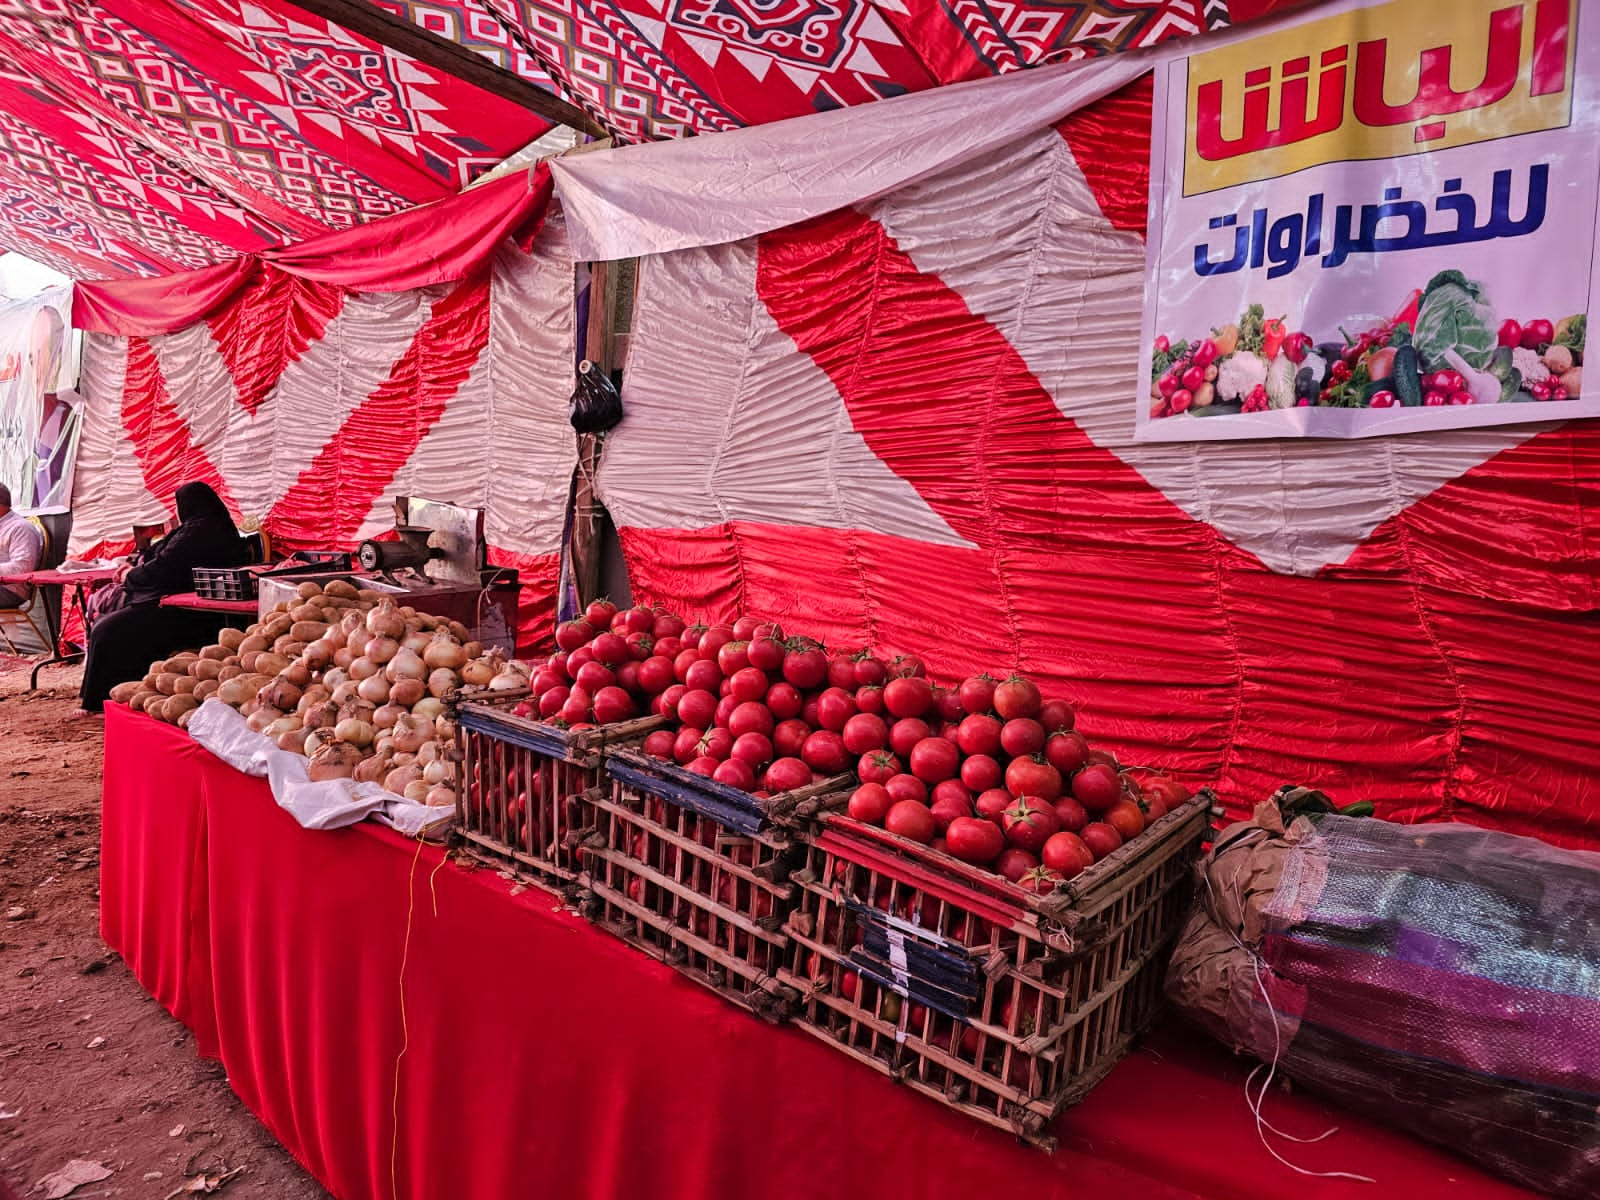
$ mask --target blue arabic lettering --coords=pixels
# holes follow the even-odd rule
[[[1353,253],[1369,254],[1438,247],[1525,236],[1541,228],[1547,213],[1549,164],[1539,163],[1529,167],[1527,198],[1521,218],[1511,217],[1513,173],[1508,167],[1493,173],[1489,220],[1479,225],[1477,200],[1463,190],[1460,178],[1448,179],[1431,207],[1438,213],[1454,213],[1454,226],[1428,230],[1429,210],[1423,201],[1402,199],[1402,188],[1388,187],[1379,204],[1335,205],[1326,240],[1330,248],[1323,252],[1326,197],[1321,192],[1309,196],[1305,212],[1272,217],[1266,207],[1251,210],[1248,224],[1241,224],[1241,214],[1225,214],[1209,219],[1209,229],[1233,229],[1232,253],[1225,259],[1213,259],[1211,246],[1205,242],[1192,248],[1195,273],[1203,277],[1266,267],[1269,280],[1292,272],[1304,262],[1317,261],[1323,269],[1339,268]]]

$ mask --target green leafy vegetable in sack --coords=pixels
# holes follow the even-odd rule
[[[1154,351],[1152,359],[1152,382],[1159,380],[1171,367],[1176,362],[1189,352],[1189,343],[1185,341],[1180,341],[1169,345],[1166,351]]]
[[[1251,304],[1242,315],[1238,327],[1238,335],[1237,350],[1262,355],[1264,344],[1265,310],[1262,304]]]
[[[1481,369],[1487,365],[1497,345],[1492,311],[1483,298],[1481,289],[1454,270],[1436,275],[1424,293],[1413,336],[1416,349],[1430,370],[1443,369],[1446,351],[1454,350],[1473,367]]]

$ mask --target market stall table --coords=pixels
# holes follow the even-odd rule
[[[259,612],[259,601],[255,599],[241,600],[208,598],[200,596],[193,591],[168,595],[161,598],[160,603],[162,607],[256,617]]]
[[[1368,1174],[1380,1187],[1294,1174],[1261,1146],[1242,1091],[1248,1067],[1178,1026],[1159,1032],[1060,1123],[1061,1149],[1049,1156],[961,1118],[791,1029],[770,1028],[559,909],[552,897],[449,862],[442,851],[367,824],[335,832],[306,832],[274,804],[265,782],[243,776],[194,746],[185,733],[115,705],[107,706],[103,928],[141,980],[177,981],[200,1047],[218,1054],[236,1091],[299,1161],[343,1200],[398,1197],[652,1196],[652,1200],[781,1195],[969,1197],[1001,1189],[1043,1197],[1244,1200],[1414,1194],[1487,1200],[1526,1195],[1454,1159],[1300,1095],[1272,1095],[1267,1114],[1278,1127],[1306,1136],[1340,1124],[1341,1135],[1284,1152],[1308,1169]]]
[[[106,567],[78,570],[48,569],[0,577],[0,585],[25,585],[39,588],[56,586],[62,588],[65,597],[67,587],[72,589],[73,602],[83,614],[87,612],[87,588],[92,591],[94,586],[114,579],[118,568]],[[46,665],[76,661],[82,653],[61,654],[59,643],[62,618],[67,606],[59,604],[54,611],[47,602],[44,607],[49,644],[50,655],[35,664],[30,675],[30,688],[37,688],[38,674]]]

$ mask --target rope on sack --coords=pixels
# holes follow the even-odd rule
[[[1276,1075],[1283,1051],[1283,1040],[1279,1017],[1264,982],[1259,956],[1245,944],[1231,925],[1224,926],[1230,938],[1250,962],[1256,986],[1272,1022],[1275,1044],[1271,1062],[1258,1064],[1250,1073],[1244,1084],[1246,1102],[1255,1120],[1258,1140],[1271,1156],[1281,1164],[1303,1176],[1320,1178],[1341,1179],[1372,1184],[1377,1182],[1374,1178],[1346,1171],[1316,1171],[1301,1167],[1284,1156],[1267,1140],[1266,1131],[1294,1143],[1310,1145],[1320,1142],[1339,1132],[1338,1125],[1331,1126],[1321,1134],[1310,1137],[1300,1137],[1279,1129],[1264,1117],[1262,1110],[1267,1094]],[[1214,901],[1209,871],[1202,868],[1201,873],[1209,897]],[[1245,907],[1238,883],[1235,878],[1234,894],[1240,913]],[[1267,1072],[1258,1092],[1252,1094],[1251,1088],[1263,1068]]]

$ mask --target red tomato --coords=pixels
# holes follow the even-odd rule
[[[810,767],[800,759],[792,757],[781,757],[769,765],[762,780],[764,787],[773,792],[788,791],[805,785],[811,782],[812,774]]]
[[[1042,701],[1038,688],[1030,681],[1018,675],[1014,675],[996,686],[993,701],[994,709],[1001,718],[1008,721],[1019,718],[1033,718],[1040,712]]]
[[[658,655],[647,659],[640,663],[637,670],[637,680],[640,690],[649,695],[658,695],[664,692],[673,684],[672,663],[667,659]]]
[[[958,723],[958,741],[961,748],[967,755],[997,755],[1001,748],[1002,723],[992,716],[977,714],[967,716]]]
[[[925,784],[914,776],[902,773],[893,776],[883,784],[896,802],[912,801],[926,805],[927,789]]]
[[[1090,815],[1083,805],[1076,798],[1069,795],[1064,795],[1054,800],[1053,805],[1063,830],[1076,833],[1089,823]]]
[[[847,720],[841,731],[847,749],[853,754],[864,754],[887,747],[889,736],[888,726],[880,717],[869,713],[858,713]]]
[[[719,764],[711,777],[716,781],[746,792],[754,790],[756,779],[755,771],[749,762],[737,757],[730,757]]]
[[[1154,824],[1167,815],[1169,810],[1159,797],[1147,797],[1143,802],[1141,807],[1145,817],[1147,827]]]
[[[1147,800],[1158,799],[1164,804],[1166,811],[1170,811],[1188,801],[1192,793],[1182,784],[1168,776],[1157,775],[1147,777],[1143,785],[1143,790]]]
[[[677,705],[677,717],[683,724],[703,729],[711,726],[714,722],[719,699],[710,692],[702,689],[689,689],[684,692]]]
[[[652,625],[651,634],[658,639],[680,637],[686,626],[682,619],[670,613],[658,613]]]
[[[625,689],[619,687],[612,686],[601,688],[594,694],[593,709],[596,722],[600,724],[610,724],[629,719],[636,715],[633,699]]]
[[[952,778],[935,783],[930,791],[930,804],[935,803],[942,799],[958,800],[966,806],[969,815],[972,811],[974,793],[958,780]]]
[[[770,737],[776,731],[772,712],[763,704],[757,701],[748,701],[736,704],[728,718],[728,729],[736,737],[746,734],[755,733]]]
[[[731,624],[717,624],[706,629],[701,636],[697,647],[703,656],[714,661],[721,648],[729,642],[735,640]]]
[[[991,822],[973,817],[959,817],[950,821],[945,831],[946,847],[948,853],[961,860],[982,865],[994,861],[1004,849],[1004,837],[998,827]]]
[[[673,747],[676,735],[670,730],[655,730],[644,739],[643,750],[646,754],[659,759],[671,759],[673,755]]]
[[[769,682],[764,672],[754,666],[746,666],[731,674],[729,680],[730,694],[740,703],[764,699],[769,689]]]
[[[964,712],[973,715],[987,714],[992,707],[994,692],[997,681],[986,672],[966,679],[959,687],[958,693]]]
[[[733,712],[738,705],[734,698],[730,695],[724,694],[718,703],[714,720],[714,724],[720,727],[727,727]]]
[[[887,671],[883,662],[864,651],[855,661],[853,666],[854,684],[858,688],[869,686],[880,686],[887,680]]]
[[[1027,873],[1040,865],[1040,859],[1032,853],[1017,847],[1010,847],[1001,852],[994,866],[994,871],[1015,884]]]
[[[817,718],[818,708],[817,699],[813,697],[805,700],[798,718],[806,723],[812,729],[820,728],[820,724]]]
[[[661,715],[675,719],[677,715],[677,707],[683,696],[687,693],[688,689],[681,684],[675,683],[668,687],[657,699],[656,711]]]
[[[932,784],[955,777],[960,767],[960,753],[957,747],[941,737],[929,737],[918,742],[912,749],[909,759],[911,773],[925,782]]]
[[[613,685],[617,679],[614,672],[596,661],[591,661],[583,664],[576,672],[574,681],[592,693],[602,688]]]
[[[886,814],[884,825],[890,832],[913,841],[926,844],[933,840],[936,830],[934,816],[925,804],[907,800],[895,803]]]
[[[1045,843],[1041,852],[1041,858],[1044,865],[1070,879],[1078,874],[1093,862],[1093,854],[1076,833],[1063,831],[1052,835]]]
[[[881,750],[866,753],[861,756],[857,766],[857,773],[862,782],[886,783],[901,772],[901,762],[891,754]]]
[[[1122,795],[1121,782],[1115,769],[1102,763],[1090,763],[1072,778],[1071,792],[1091,813],[1102,813],[1111,807]]]
[[[594,656],[591,647],[586,645],[570,653],[567,657],[566,667],[569,677],[574,676],[576,672],[584,663],[594,661]]]
[[[588,604],[584,612],[582,619],[595,629],[608,629],[618,611],[617,605],[608,599],[596,599]]]
[[[855,681],[855,663],[853,657],[844,653],[837,653],[828,659],[827,683],[832,687],[851,692],[858,686]]]
[[[716,658],[717,665],[722,674],[729,677],[750,666],[748,655],[748,641],[735,640],[726,643],[718,650]]]
[[[1004,811],[1016,804],[1016,798],[1003,788],[993,788],[985,791],[979,795],[975,803],[975,809],[978,815],[999,825]]]
[[[781,757],[798,757],[805,741],[813,730],[801,720],[791,718],[778,722],[771,735],[775,753]]]
[[[835,732],[841,732],[849,720],[856,715],[856,706],[851,692],[838,687],[828,687],[818,698],[818,722],[823,729]]]
[[[960,768],[960,778],[963,784],[974,792],[982,792],[999,787],[1002,781],[1002,770],[997,760],[987,754],[974,754],[963,761]]]
[[[1046,741],[1044,729],[1038,722],[1030,718],[1015,718],[1005,722],[1000,732],[1001,746],[1007,754],[1014,756],[1030,756],[1042,751]]]
[[[715,662],[702,658],[688,666],[684,674],[683,681],[689,688],[715,691],[723,681],[724,676]]]
[[[1044,896],[1054,891],[1057,884],[1062,882],[1062,876],[1046,867],[1039,866],[1026,873],[1019,882],[1019,886],[1027,892]],[[1008,1077],[1013,1086],[1025,1088],[1031,1073],[1031,1064],[1023,1055],[1014,1055]]]
[[[924,677],[898,677],[890,679],[884,690],[885,707],[890,714],[898,718],[918,718],[927,713],[932,703],[932,687]]]
[[[1051,734],[1047,739],[1044,748],[1045,758],[1065,776],[1069,778],[1088,761],[1089,745],[1080,733],[1069,731]]]
[[[1055,767],[1036,758],[1014,758],[1005,770],[1005,786],[1015,796],[1036,796],[1047,802],[1052,802],[1061,795],[1063,786],[1061,774]]]
[[[848,771],[851,759],[841,736],[833,731],[822,730],[810,734],[802,746],[801,759],[822,775],[836,775]]]
[[[725,728],[713,728],[705,731],[698,744],[700,755],[721,761],[730,756],[734,741],[733,735]]]
[[[595,660],[609,667],[614,667],[629,659],[630,653],[626,639],[615,633],[601,633],[590,644]]]
[[[638,672],[641,662],[631,661],[622,665],[616,672],[616,685],[633,695],[643,694],[638,682]]]
[[[925,675],[925,667],[921,660],[915,656],[909,655],[897,655],[888,665],[888,674],[890,678],[913,677],[920,677]]]
[[[812,648],[789,652],[783,661],[782,672],[785,680],[803,691],[819,687],[827,676],[828,662],[823,650]]]
[[[1524,325],[1521,334],[1521,346],[1526,349],[1540,351],[1554,340],[1554,325],[1547,319],[1537,319]]]
[[[755,634],[762,624],[761,619],[750,615],[744,615],[736,618],[732,626],[735,640],[749,641]]]
[[[558,672],[548,667],[544,667],[535,673],[530,682],[530,686],[535,695],[540,695],[554,687],[563,686],[572,681],[562,672]]]
[[[769,637],[758,636],[750,640],[746,648],[746,654],[750,665],[769,673],[780,668],[785,658],[785,652],[781,643]]]
[[[944,834],[949,824],[956,819],[972,817],[972,808],[968,801],[958,796],[947,795],[941,796],[936,793],[929,807],[935,819],[936,830],[940,835]]]
[[[908,758],[912,750],[917,744],[931,736],[931,731],[927,723],[918,718],[904,718],[894,722],[889,726],[890,748],[903,759]]]
[[[1121,834],[1112,826],[1103,822],[1093,822],[1083,828],[1078,835],[1097,861],[1106,857],[1122,845],[1123,840]]]
[[[849,800],[847,811],[850,818],[874,825],[881,825],[892,804],[889,794],[881,784],[873,783],[864,783],[853,792]]]
[[[1037,718],[1048,735],[1073,729],[1075,722],[1075,713],[1071,705],[1061,700],[1050,700],[1043,703]]]
[[[1129,800],[1120,800],[1102,814],[1102,820],[1116,829],[1125,841],[1129,841],[1141,834],[1145,826],[1145,817],[1138,805]]]
[[[764,702],[778,720],[785,720],[798,717],[803,708],[804,702],[802,695],[794,686],[786,682],[777,682],[768,691]]]
[[[959,723],[966,714],[957,690],[934,687],[933,692],[933,710],[945,723]]]
[[[720,764],[717,759],[707,756],[693,758],[686,766],[686,769],[692,773],[709,777],[714,775]]]
[[[679,764],[686,764],[699,756],[699,743],[704,730],[685,725],[678,732],[675,738],[673,756]]]
[[[559,685],[545,692],[539,697],[538,708],[541,717],[548,718],[555,716],[562,710],[570,695],[570,691],[567,687]]]
[[[677,654],[681,652],[684,647],[680,638],[675,636],[658,637],[655,643],[654,653],[670,660],[675,658]]]
[[[1002,814],[1002,823],[1008,844],[1036,853],[1040,850],[1049,837],[1059,831],[1059,822],[1052,807],[1038,797],[1024,796]]]
[[[674,676],[681,683],[685,681],[689,667],[695,663],[701,661],[701,657],[697,649],[689,648],[680,652],[674,660]]]
[[[634,634],[627,637],[626,642],[628,646],[630,660],[638,662],[650,657],[654,649],[654,639],[645,634]]]
[[[615,630],[620,622],[621,627],[620,632],[624,635],[636,633],[650,633],[657,618],[655,611],[649,608],[637,606],[618,613],[613,619],[613,629]]]
[[[855,693],[855,701],[860,712],[874,714],[881,714],[885,712],[883,697],[883,689],[881,685],[866,685],[857,689]]]
[[[731,757],[741,758],[755,768],[759,768],[774,758],[774,750],[770,738],[758,732],[749,732],[736,736],[731,751]]]
[[[595,628],[582,619],[564,622],[556,628],[556,643],[561,650],[571,652],[591,641],[594,636]]]

